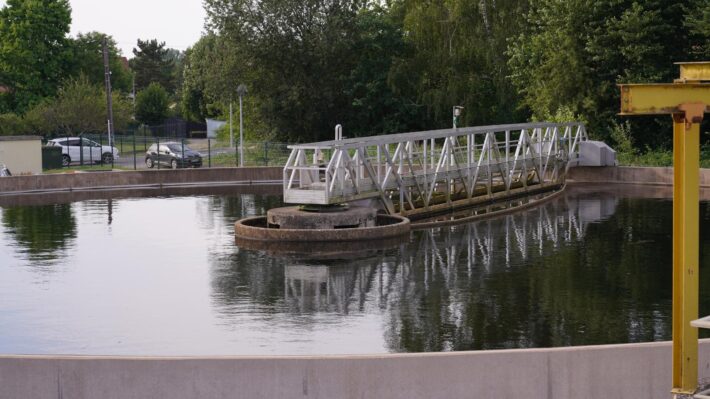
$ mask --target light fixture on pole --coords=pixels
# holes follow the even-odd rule
[[[239,133],[240,133],[239,149],[240,165],[242,168],[244,165],[243,141],[243,122],[242,101],[243,97],[247,92],[247,87],[243,84],[239,84],[237,88],[237,93],[239,96],[240,125]]]
[[[464,108],[463,106],[454,106],[453,109],[453,127],[455,130],[458,126],[459,118]]]

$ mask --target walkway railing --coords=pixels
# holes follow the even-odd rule
[[[291,153],[284,169],[284,199],[285,203],[329,205],[371,198],[380,198],[389,213],[406,213],[419,210],[429,210],[437,205],[483,198],[491,198],[499,193],[509,194],[513,191],[527,190],[529,186],[562,185],[571,161],[577,160],[579,143],[588,139],[583,123],[568,123],[535,123],[459,128],[347,139],[289,146]]]

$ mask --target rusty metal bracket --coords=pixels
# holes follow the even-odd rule
[[[684,117],[686,125],[686,129],[690,129],[691,125],[694,123],[701,123],[704,117],[705,112],[707,107],[706,104],[699,102],[693,103],[687,103],[679,105],[678,109],[684,113]]]

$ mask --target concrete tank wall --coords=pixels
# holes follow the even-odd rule
[[[671,346],[669,342],[658,343],[538,349],[498,350],[433,354],[402,354],[362,356],[294,357],[177,358],[83,357],[0,357],[0,398],[47,399],[51,398],[94,399],[168,398],[172,399],[217,398],[507,398],[546,399],[625,398],[666,399],[670,397],[671,373]],[[710,341],[704,339],[700,346],[700,377],[710,377]]]
[[[0,193],[83,190],[92,189],[103,189],[115,187],[161,185],[167,186],[192,185],[200,183],[220,183],[241,182],[245,184],[271,182],[281,185],[282,177],[282,167],[246,167],[244,168],[214,168],[163,170],[101,172],[71,173],[47,175],[0,177]]]
[[[638,184],[663,185],[673,185],[673,168],[659,167],[574,167],[569,169],[567,180],[580,183],[615,183]],[[710,169],[700,169],[699,179],[701,187],[710,188]]]

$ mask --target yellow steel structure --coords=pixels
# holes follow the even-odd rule
[[[689,323],[698,318],[699,231],[699,132],[704,113],[710,112],[710,84],[701,82],[710,80],[710,62],[680,63],[681,77],[672,84],[621,84],[621,115],[671,114],[674,122],[674,186],[673,209],[673,394],[688,395],[695,393],[698,383],[698,330]]]
[[[680,66],[680,78],[675,82],[682,83],[686,83],[702,81],[706,80],[710,80],[708,77],[710,77],[710,63],[706,62],[682,62],[675,64]]]

